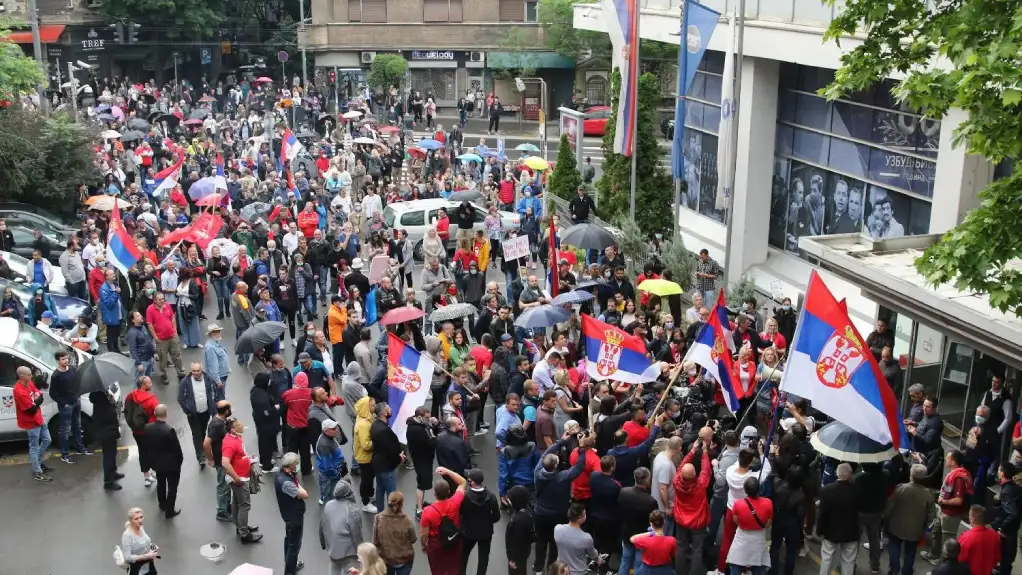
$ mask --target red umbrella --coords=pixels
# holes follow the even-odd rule
[[[196,206],[204,207],[219,206],[222,200],[222,195],[218,193],[214,193],[209,195],[202,198],[195,202]]]
[[[407,150],[410,156],[420,159],[425,159],[426,153],[423,149],[416,147],[409,147]]]
[[[418,307],[406,306],[393,309],[384,314],[380,321],[380,325],[393,325],[420,319],[425,316],[424,311]]]
[[[396,133],[400,131],[399,127],[393,126],[384,126],[386,127],[381,127],[378,131],[385,134],[390,133]]]
[[[184,125],[200,125],[204,124],[202,120],[193,118],[194,119],[189,119],[183,122]]]
[[[205,95],[199,99],[199,102],[207,103],[211,103],[216,101],[217,100],[213,97],[209,95]]]
[[[257,83],[272,83],[272,79],[268,77],[262,76],[264,77],[259,77],[255,79],[256,84]]]

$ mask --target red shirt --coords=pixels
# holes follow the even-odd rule
[[[625,422],[622,428],[627,435],[626,446],[629,447],[634,447],[643,443],[650,436],[650,429],[644,425],[630,419],[629,421]]]
[[[732,510],[734,517],[739,528],[749,531],[760,530],[764,529],[756,521],[749,504],[754,508],[759,519],[765,526],[772,520],[773,512],[772,501],[766,497],[748,498],[738,501],[736,501]],[[743,503],[747,500],[749,503]]]
[[[33,429],[44,425],[42,410],[38,409],[31,415],[25,412],[34,406],[36,397],[43,395],[30,380],[27,385],[15,384],[13,387],[13,397],[15,404],[17,425],[19,429]]]
[[[504,204],[511,204],[514,200],[514,182],[505,179],[500,182],[500,190],[498,196],[499,201]]]
[[[573,251],[567,250],[558,250],[557,255],[558,262],[562,259],[567,260],[570,266],[574,267],[577,263],[577,258]]]
[[[460,528],[461,506],[464,499],[464,491],[459,490],[447,499],[434,502],[427,506],[423,509],[420,523],[422,528],[427,529],[430,537],[435,537],[439,536],[439,531],[441,518],[445,516],[449,518],[456,526]]]
[[[474,253],[470,251],[466,251],[462,249],[458,249],[454,255],[453,262],[458,262],[459,260],[462,264],[462,269],[467,273],[472,262],[476,263],[478,268],[478,262]]]
[[[437,234],[440,239],[445,241],[449,239],[450,235],[449,229],[450,225],[450,221],[448,217],[444,217],[437,220],[436,224]]]
[[[786,340],[780,333],[776,333],[771,336],[765,332],[761,332],[760,337],[765,341],[772,343],[775,348],[779,350],[785,350],[787,346],[786,345]]]
[[[230,463],[237,475],[243,478],[248,478],[250,475],[251,462],[245,452],[244,446],[241,437],[230,433],[224,437],[221,452],[223,457],[228,458]]]
[[[590,474],[600,470],[600,458],[596,453],[594,449],[587,449],[586,454],[585,469],[579,476],[572,480],[571,489],[571,494],[574,499],[579,500],[583,500],[591,498],[590,481]],[[579,449],[577,447],[571,454],[568,462],[572,465],[577,463],[579,455]]]
[[[169,304],[164,303],[162,310],[158,309],[154,303],[149,306],[146,311],[146,321],[153,329],[157,339],[162,341],[172,339],[176,333],[175,320],[173,310]]]
[[[481,345],[474,345],[470,351],[470,356],[475,359],[477,367],[477,375],[482,378],[483,371],[491,366],[493,359],[493,354],[489,349]]]
[[[1001,555],[1000,547],[1001,543],[999,533],[988,526],[974,526],[957,538],[961,548],[958,561],[969,564],[971,575],[990,575],[1000,559]]]
[[[642,550],[642,561],[645,565],[654,566],[670,565],[674,560],[677,545],[676,540],[673,536],[647,534],[634,539],[634,547],[638,550]]]
[[[636,278],[635,287],[638,288],[642,282],[648,279],[661,279],[661,276],[655,273],[649,276],[647,276],[643,273]],[[648,303],[651,296],[649,292],[642,291],[640,294],[640,301],[642,306],[646,306]]]
[[[318,229],[319,215],[315,210],[310,211],[304,210],[298,214],[298,226],[306,239],[312,239],[314,236],[314,232]]]

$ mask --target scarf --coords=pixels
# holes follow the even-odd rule
[[[245,295],[235,292],[238,298],[239,306],[244,310],[248,311],[250,303],[248,299]]]

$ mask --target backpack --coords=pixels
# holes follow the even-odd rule
[[[444,548],[450,548],[457,544],[460,540],[460,530],[448,516],[441,514],[439,528],[440,545]]]
[[[125,399],[123,411],[126,421],[130,429],[134,432],[138,432],[143,431],[148,422],[149,417],[144,408],[134,400],[134,394],[131,394]]]

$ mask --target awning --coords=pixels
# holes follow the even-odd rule
[[[575,61],[552,52],[506,52],[492,51],[487,53],[487,66],[491,68],[530,68],[541,69],[548,68],[575,69]]]
[[[66,25],[40,25],[40,39],[42,44],[46,44],[55,43],[59,38],[65,29]],[[33,44],[33,35],[31,30],[13,31],[4,40],[18,44]]]

